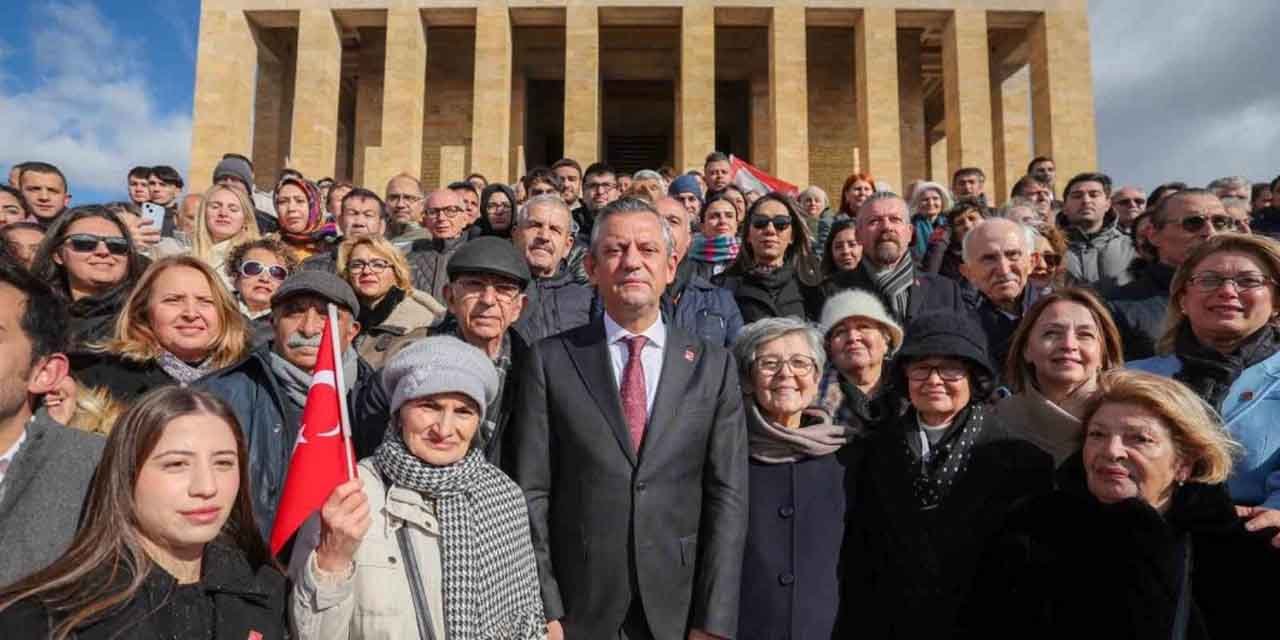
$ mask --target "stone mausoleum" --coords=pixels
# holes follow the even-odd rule
[[[1095,168],[1096,141],[1086,0],[437,0],[202,0],[190,183],[203,188],[222,153],[240,152],[254,159],[259,185],[267,189],[286,162],[314,180],[328,175],[381,190],[390,176],[402,172],[421,176],[428,189],[475,171],[504,182],[567,155],[586,164],[603,158],[623,172],[669,165],[681,170],[699,166],[712,148],[732,153],[792,183],[820,185],[834,195],[849,172],[864,169],[897,188],[920,176],[945,181],[961,165],[984,168],[990,197],[1000,202],[1033,155],[1052,155],[1061,177]]]

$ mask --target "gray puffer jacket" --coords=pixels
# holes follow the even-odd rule
[[[1069,224],[1064,214],[1058,215],[1058,223],[1066,232],[1068,239],[1067,271],[1078,282],[1102,291],[1127,284],[1134,278],[1127,268],[1137,255],[1130,237],[1117,227],[1117,219],[1114,212],[1108,212],[1104,218],[1103,228],[1093,234],[1087,234]]]

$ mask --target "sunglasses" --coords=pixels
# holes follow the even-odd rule
[[[1201,231],[1207,223],[1211,224],[1214,230],[1219,232],[1224,231],[1233,230],[1237,228],[1238,220],[1225,215],[1204,216],[1202,215],[1194,215],[1183,218],[1180,222],[1182,229],[1190,233],[1195,233]]]
[[[1116,203],[1125,206],[1130,206],[1145,207],[1147,200],[1144,198],[1123,198],[1115,200]]]
[[[80,253],[90,253],[95,252],[100,244],[105,244],[110,254],[120,256],[129,253],[129,243],[124,237],[114,236],[110,237],[84,233],[70,234],[64,238],[64,243],[70,246],[73,251]]]
[[[1049,268],[1056,268],[1062,263],[1062,255],[1051,253],[1040,253],[1040,257]]]
[[[756,215],[751,218],[751,226],[758,230],[762,230],[772,224],[776,230],[781,231],[785,230],[791,226],[791,216],[783,215],[772,217],[761,215]]]
[[[240,265],[240,273],[246,277],[256,277],[260,275],[265,271],[269,274],[272,279],[282,282],[288,277],[288,270],[284,267],[280,265],[273,265],[269,266],[257,261],[246,261]]]

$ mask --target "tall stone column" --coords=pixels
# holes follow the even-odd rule
[[[255,73],[257,65],[257,46],[251,24],[243,11],[206,8],[201,11],[193,112],[192,148],[187,179],[189,190],[194,193],[203,192],[211,183],[213,170],[224,153],[232,152],[250,156],[253,134]]]
[[[337,149],[337,126],[340,91],[342,48],[339,28],[330,9],[305,9],[299,11],[296,73],[295,78],[290,153],[290,165],[312,181],[334,174]]]
[[[1097,150],[1087,9],[1082,1],[1077,9],[1046,12],[1039,17],[1030,30],[1032,110],[1036,155],[1050,156],[1054,159],[1060,187],[1075,174],[1096,170]]]
[[[366,174],[370,166],[366,163],[370,150],[382,144],[382,118],[384,107],[384,82],[386,55],[385,32],[370,31],[362,34],[358,57],[358,66],[355,102],[355,128],[354,132],[352,177],[353,183],[380,192],[382,185],[378,185],[376,175],[368,181]]]
[[[564,156],[578,160],[584,167],[600,159],[600,114],[599,11],[593,2],[572,2],[566,6]]]
[[[1030,122],[1029,101],[1030,81],[1029,70],[1025,66],[1001,82],[991,82],[991,99],[993,123],[993,167],[994,203],[1002,204],[1008,199],[1011,188],[1023,174],[1030,159]]]
[[[474,80],[471,159],[471,171],[481,173],[491,182],[509,182],[512,66],[512,36],[509,10],[504,2],[485,2],[476,9]],[[441,173],[441,181],[460,180],[464,175],[451,176]]]
[[[858,129],[857,146],[860,156],[862,170],[893,184],[895,189],[902,190],[905,178],[902,170],[898,70],[898,54],[896,16],[894,9],[864,8],[855,23],[855,80],[857,89],[855,95]]]
[[[928,178],[929,148],[927,137],[921,57],[921,33],[917,30],[904,30],[899,33],[897,46],[898,50],[898,87],[900,123],[900,151],[903,179],[903,184],[897,187],[904,193],[908,182]]]
[[[682,172],[688,168],[701,165],[706,155],[715,149],[715,32],[714,7],[709,3],[688,3],[682,9],[679,87],[677,93],[676,117],[677,143],[675,150],[676,169]]]
[[[427,53],[427,35],[420,11],[414,7],[396,7],[388,10],[382,93],[380,144],[366,149],[363,178],[366,187],[381,193],[390,178],[402,172],[420,178],[422,174],[424,109]]]
[[[805,7],[801,5],[773,6],[769,32],[770,134],[773,142],[770,167],[773,174],[804,189],[809,179],[806,20]]]
[[[992,127],[987,24],[985,11],[980,9],[956,9],[948,19],[943,34],[943,77],[945,92],[945,110],[948,159],[947,173],[948,177],[961,167],[971,166],[980,168],[989,175],[992,171]],[[991,185],[988,180],[987,189],[990,198]]]

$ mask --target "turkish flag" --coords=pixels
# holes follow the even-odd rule
[[[349,430],[346,426],[345,399],[339,389],[343,388],[341,367],[335,356],[336,328],[336,311],[332,305],[326,322],[302,417],[302,423],[291,457],[280,501],[271,533],[270,548],[273,555],[277,554],[308,517],[320,508],[335,488],[352,477],[352,453]]]
[[[735,156],[730,155],[731,182],[745,191],[756,191],[762,195],[773,192],[795,197],[799,190],[797,186],[782,180]]]

